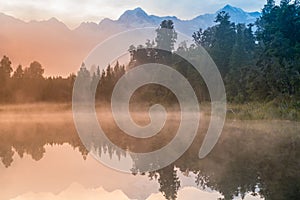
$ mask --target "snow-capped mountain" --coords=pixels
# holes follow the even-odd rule
[[[119,29],[141,28],[144,27],[157,27],[161,21],[168,19],[172,20],[174,22],[176,30],[180,31],[180,32],[190,36],[194,32],[200,28],[204,29],[210,26],[213,26],[216,15],[220,12],[223,11],[227,12],[231,16],[231,20],[236,23],[244,23],[248,24],[256,21],[256,19],[260,17],[260,12],[247,12],[239,8],[234,7],[229,5],[227,5],[213,14],[208,14],[200,15],[190,20],[181,20],[174,16],[163,16],[163,17],[152,15],[148,15],[145,11],[140,8],[137,8],[132,10],[128,10],[121,15],[118,20],[105,19],[100,22],[98,26],[99,30],[108,30],[112,27],[119,27]]]
[[[35,60],[40,62],[45,69],[46,75],[61,75],[65,76],[72,72],[76,72],[82,61],[93,48],[99,43],[108,37],[119,32],[134,28],[149,27],[158,27],[161,22],[166,19],[173,20],[176,30],[189,36],[200,28],[204,29],[210,26],[214,25],[215,18],[218,12],[223,11],[228,12],[233,22],[238,23],[253,23],[260,16],[260,12],[246,12],[239,8],[227,5],[215,13],[201,15],[189,20],[182,20],[174,16],[160,16],[150,15],[140,8],[125,11],[117,20],[105,18],[100,23],[88,22],[84,22],[74,30],[70,30],[65,24],[54,18],[43,21],[34,21],[26,22],[4,14],[0,13],[0,22],[1,26],[0,33],[0,57],[6,55],[13,61],[14,67],[20,63],[25,67]]]

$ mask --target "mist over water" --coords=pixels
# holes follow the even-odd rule
[[[172,198],[177,196],[186,185],[187,180],[190,185],[198,190],[211,190],[218,193],[226,199],[230,199],[237,195],[258,195],[267,199],[282,199],[289,195],[297,195],[297,183],[300,179],[299,175],[300,153],[299,145],[300,139],[299,134],[300,126],[299,122],[268,120],[253,121],[227,120],[220,139],[211,153],[204,159],[198,159],[198,153],[207,129],[210,117],[205,111],[209,108],[204,108],[201,114],[200,123],[196,138],[191,146],[180,158],[170,165],[157,171],[139,174],[139,161],[134,159],[128,154],[122,154],[112,146],[106,143],[96,142],[89,146],[98,151],[100,156],[110,159],[118,165],[119,160],[131,160],[132,168],[132,175],[120,175],[129,180],[134,179],[130,184],[134,189],[137,182],[141,181],[145,184],[155,185],[152,189],[148,188],[149,192],[143,192],[144,198],[137,190],[125,188],[122,183],[108,184],[111,190],[121,189],[129,198],[144,199],[152,193],[158,193],[158,189],[165,198]],[[0,155],[1,159],[0,172],[3,176],[0,183],[4,189],[1,193],[1,199],[9,199],[28,192],[41,192],[47,189],[38,189],[37,184],[46,183],[50,193],[56,193],[63,190],[74,182],[81,184],[86,188],[105,187],[105,182],[109,183],[110,175],[114,176],[119,173],[113,170],[109,170],[90,156],[86,147],[82,144],[74,126],[71,108],[68,104],[38,104],[32,105],[1,106],[0,117],[1,130],[0,141]],[[135,152],[146,152],[161,148],[172,140],[177,129],[180,116],[175,107],[168,109],[165,125],[157,135],[144,139],[132,137],[119,130],[112,118],[109,107],[96,107],[98,119],[105,130],[109,139],[123,149]],[[78,174],[70,177],[64,170],[71,171],[79,169],[89,168],[93,166],[105,173],[105,178],[94,179],[92,186]],[[138,125],[143,126],[150,123],[148,110],[142,111],[135,106],[132,110],[132,118]],[[32,179],[30,186],[18,184],[26,181],[24,175],[18,180],[13,177],[13,168],[17,174],[25,173],[27,178]],[[99,172],[83,170],[85,175],[91,177]],[[46,174],[53,174],[56,178],[59,174],[59,179],[50,181]],[[32,165],[43,171],[28,171]],[[58,156],[51,156],[51,152],[59,148]],[[44,174],[44,179],[35,178],[39,174]],[[44,164],[53,166],[52,168],[41,168]],[[66,181],[61,181],[65,184],[58,184],[66,175]],[[54,167],[62,165],[70,166],[65,168]]]

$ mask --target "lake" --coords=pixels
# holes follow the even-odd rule
[[[179,159],[161,169],[143,172],[138,159],[134,159],[129,153],[124,154],[113,146],[101,141],[95,140],[91,146],[100,158],[112,161],[117,165],[130,159],[129,165],[132,169],[132,173],[124,173],[104,165],[91,155],[78,136],[74,123],[70,105],[43,104],[29,105],[0,105],[0,124],[1,128],[0,139],[0,200],[27,200],[37,199],[41,200],[84,199],[145,199],[149,200],[168,199],[240,199],[244,198],[249,200],[260,199],[282,200],[287,199],[300,199],[300,122],[275,120],[269,121],[252,121],[232,119],[227,119],[220,139],[209,155],[199,160],[198,153],[207,129],[209,117],[204,114],[201,118],[197,135],[192,144]],[[164,127],[157,136],[145,139],[138,139],[127,135],[118,130],[107,110],[97,109],[98,118],[109,139],[118,146],[128,152],[146,152],[159,149],[170,142],[175,135],[179,122],[179,113],[174,112],[169,116]],[[150,122],[147,113],[139,113],[135,112],[132,117],[139,125],[145,125]]]

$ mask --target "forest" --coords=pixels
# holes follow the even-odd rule
[[[117,62],[114,66],[107,66],[104,70],[100,71],[99,67],[93,72],[87,70],[84,63],[77,75],[71,74],[66,78],[58,77],[45,77],[43,66],[37,61],[32,62],[28,68],[20,65],[13,71],[9,57],[3,56],[0,65],[0,103],[49,102],[71,102],[73,85],[76,77],[81,78],[89,83],[91,88],[97,87],[96,100],[101,101],[110,101],[111,94],[115,84],[126,71],[141,64],[154,62],[168,65],[177,70],[186,77],[194,89],[200,103],[209,101],[209,95],[205,84],[201,77],[189,63],[178,56],[178,52],[196,56],[197,48],[204,48],[215,62],[224,80],[228,102],[237,105],[252,105],[257,104],[273,108],[279,108],[279,118],[299,119],[300,101],[300,1],[281,0],[280,4],[276,5],[274,0],[268,0],[262,11],[262,16],[253,24],[236,24],[230,21],[229,13],[220,12],[215,19],[215,25],[204,30],[200,29],[193,34],[194,44],[189,46],[182,42],[176,50],[174,46],[177,39],[177,34],[173,23],[170,19],[162,22],[156,31],[157,35],[153,41],[149,40],[143,45],[129,47],[130,61],[128,65],[122,65]],[[134,99],[141,102],[147,101],[151,103],[160,102],[167,104],[177,103],[175,96],[167,89],[157,85],[148,85],[139,89],[135,94]],[[169,51],[158,50],[163,47]],[[169,37],[163,37],[166,33]]]

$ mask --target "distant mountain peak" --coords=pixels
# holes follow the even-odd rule
[[[138,7],[132,10],[128,10],[123,13],[120,17],[120,18],[118,19],[122,21],[123,19],[134,18],[143,18],[148,17],[148,15],[142,8]]]
[[[124,24],[139,23],[151,23],[151,18],[142,8],[138,7],[132,10],[128,10],[123,13],[119,18],[117,21]]]
[[[42,24],[46,24],[48,26],[58,27],[64,29],[70,30],[63,22],[54,17],[49,18],[51,19],[40,21],[36,21],[33,23]]]
[[[29,23],[34,23],[38,24],[41,23],[56,24],[61,24],[66,25],[64,23],[60,21],[56,18],[54,17],[52,17],[46,20],[30,20]]]
[[[138,12],[147,13],[140,7],[136,7],[136,8],[131,11]]]
[[[236,7],[229,5],[231,4],[227,4],[222,8],[225,9],[231,9]]]
[[[61,23],[57,18],[53,17],[51,17],[51,18],[46,21],[50,21],[49,22]]]
[[[229,12],[244,13],[246,12],[240,8],[232,6],[233,5],[228,4],[226,5],[221,9],[217,12],[219,12],[223,11],[231,13]]]
[[[56,18],[50,18],[50,19],[26,22],[0,12],[0,25],[6,28],[0,28],[0,41],[2,53],[9,55],[20,63],[25,64],[31,62],[32,55],[34,55],[34,59],[39,60],[46,68],[47,75],[53,75],[59,73],[66,77],[70,72],[77,72],[78,63],[81,63],[85,56],[93,47],[112,35],[125,31],[137,28],[150,27],[158,27],[161,22],[169,19],[173,20],[176,31],[180,32],[186,35],[190,36],[200,28],[204,29],[215,25],[214,19],[218,13],[202,14],[192,19],[182,20],[174,16],[163,16],[149,15],[141,8],[138,7],[124,12],[118,20],[103,18],[99,24],[91,22],[83,23],[75,29],[69,30],[67,26]],[[231,17],[230,20],[235,23],[246,23],[244,24],[254,23],[261,14],[258,12],[247,12],[235,7],[231,5],[226,5],[221,9],[229,13]],[[14,50],[17,43],[19,51]],[[28,50],[28,52],[22,51],[23,49]],[[20,55],[20,51],[25,52]],[[40,48],[41,45],[46,48]],[[65,68],[60,66],[67,66]]]

